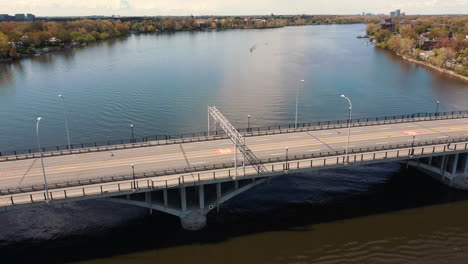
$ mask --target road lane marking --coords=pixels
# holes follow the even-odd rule
[[[92,164],[101,164],[105,162],[126,161],[149,158],[162,157],[174,155],[178,155],[178,153],[169,153],[167,154],[163,154],[146,156],[134,157],[125,158],[101,161],[89,162],[72,164],[64,165],[58,165],[54,166],[46,167],[48,169],[55,168],[59,167],[69,169],[69,166],[89,165]],[[266,144],[262,144],[250,145],[250,147],[269,145],[274,145],[288,143],[294,143],[299,142],[310,141],[313,139],[306,139],[308,140],[289,141],[279,142]],[[390,131],[386,132],[381,132],[371,133],[353,136],[356,137],[360,137],[368,135],[375,135],[389,133],[398,132],[396,131]],[[188,154],[204,152],[210,150],[200,150],[196,151],[187,152]],[[338,136],[336,137],[322,138],[322,140],[331,139],[342,138],[346,136]],[[22,172],[25,170],[16,170],[14,171],[8,171],[3,173]],[[456,131],[437,131],[433,133],[452,132],[458,132]],[[454,126],[450,126],[448,127],[437,127],[440,128],[453,128]],[[456,127],[465,127],[465,125],[460,126],[455,126]],[[35,168],[34,170],[39,170],[42,168]],[[373,140],[369,138],[363,140]],[[388,136],[389,139],[393,136]],[[327,143],[330,144],[335,144],[333,143]],[[463,129],[459,131],[464,131]]]
[[[390,143],[388,142],[380,142],[376,143],[376,145],[384,145]]]
[[[180,155],[180,153],[166,153],[168,154],[163,154],[144,156],[140,156],[117,159],[105,160],[79,163],[63,165],[58,165],[47,167],[45,169],[57,168],[61,168],[68,169],[72,166],[88,165],[93,164],[102,164],[107,162],[109,163],[119,161],[132,161],[140,159],[152,158],[161,157],[165,157],[173,155]],[[468,125],[459,125],[457,126],[439,127],[428,129],[419,129],[424,130],[434,131],[436,132],[428,133],[420,133],[421,135],[426,134],[443,133],[464,131],[467,129],[447,131],[435,131],[436,129],[449,128],[453,129],[454,128],[466,127]],[[303,139],[305,140],[289,141],[277,142],[265,144],[258,144],[250,145],[250,147],[253,147],[269,145],[275,145],[289,143],[287,144],[309,141],[316,141],[316,139]],[[356,135],[352,135],[352,137],[359,137],[371,135],[376,135],[388,133],[395,133],[399,131],[387,131],[385,132],[379,132],[364,134]],[[346,137],[347,135],[339,136],[324,138],[320,139],[324,140],[334,139]],[[188,154],[198,153],[203,152],[210,151],[209,149],[207,150],[201,150],[185,152]],[[24,172],[26,170],[22,169],[20,170],[5,171],[4,173]],[[42,168],[38,167],[30,170],[39,170]],[[369,138],[370,139],[364,139],[359,141],[373,140]],[[331,143],[325,142],[328,144],[334,144],[333,142]],[[388,136],[388,138],[395,137],[393,136]],[[211,150],[216,151],[216,148]]]
[[[129,165],[127,164],[119,165],[104,166],[93,168],[79,169],[75,170],[58,172],[51,172],[47,174],[61,174],[67,172],[76,172],[93,170],[120,167],[125,167]],[[184,158],[177,158],[171,159],[156,161],[138,162],[133,163],[136,165],[150,164],[155,163],[165,162],[172,161],[181,160]],[[197,156],[189,158],[190,159],[202,158],[218,156],[218,154],[213,154],[209,155],[205,155]],[[269,151],[281,149],[285,149],[282,147],[278,147],[274,148],[264,149],[255,150],[256,152]],[[371,140],[382,139],[382,136],[377,138],[363,139],[354,140],[350,140],[350,142],[357,142]],[[313,144],[310,144],[294,146],[289,148],[296,148],[317,145],[324,145],[321,143],[317,143]],[[9,177],[1,178],[0,181],[5,180],[20,178],[24,176],[13,176]],[[43,174],[39,173],[39,174],[26,175],[23,177],[29,177],[40,176]],[[347,141],[336,141],[329,144],[345,143]],[[407,135],[398,135],[396,136],[392,136],[392,138],[404,137]],[[440,132],[429,132],[424,135],[434,134],[438,134]],[[459,131],[464,131],[468,130],[468,129],[464,129]],[[223,154],[226,155],[228,154]]]

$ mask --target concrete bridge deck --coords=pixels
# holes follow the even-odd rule
[[[67,155],[44,158],[45,169],[49,184],[115,177],[132,174],[132,163],[136,174],[145,172],[150,173],[156,171],[172,171],[178,169],[190,169],[208,167],[214,164],[225,164],[232,163],[234,159],[234,148],[231,141],[227,139],[211,141],[166,145],[142,148],[136,148],[112,151],[86,153],[77,155]],[[412,144],[414,135],[414,142],[416,146],[422,142],[449,140],[455,138],[468,138],[468,118],[403,123],[351,128],[350,149],[356,150],[396,145]],[[286,148],[288,148],[288,155],[291,159],[298,155],[341,152],[345,149],[347,141],[347,128],[260,136],[246,138],[246,143],[259,159],[266,160],[273,160],[286,157]],[[12,189],[43,184],[42,168],[38,159],[19,160],[0,162],[0,190]]]
[[[257,133],[243,139],[255,158],[247,161],[246,166],[242,168],[242,158],[239,152],[236,169],[234,164],[236,150],[231,140],[222,137],[186,142],[161,144],[156,142],[114,146],[105,150],[97,148],[77,149],[60,152],[48,152],[44,160],[49,189],[46,196],[41,164],[36,154],[8,157],[2,156],[0,163],[0,211],[44,204],[51,204],[78,200],[101,199],[150,208],[180,217],[183,228],[197,230],[206,226],[206,214],[224,202],[245,191],[274,177],[286,174],[290,171],[304,171],[387,162],[404,162],[408,165],[415,166],[444,183],[457,188],[468,189],[468,113],[462,115],[421,119],[393,120],[379,124],[357,123],[351,130],[348,155],[345,150],[348,140],[348,129],[340,125],[336,128],[311,128],[277,131],[264,135]]]

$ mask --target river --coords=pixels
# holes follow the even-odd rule
[[[70,123],[70,136],[73,143],[101,141],[131,137],[130,124],[134,124],[135,137],[181,133],[206,130],[207,105],[215,105],[238,127],[246,127],[248,114],[252,126],[293,123],[295,110],[296,89],[299,84],[299,122],[346,118],[347,104],[339,95],[346,94],[354,102],[354,116],[376,116],[436,111],[436,101],[440,100],[440,111],[468,110],[468,84],[457,79],[405,61],[390,53],[368,45],[356,36],[363,34],[366,25],[328,25],[292,27],[263,30],[235,30],[216,32],[185,32],[173,34],[139,35],[93,44],[87,47],[47,54],[0,66],[0,152],[35,147],[35,120],[42,115],[40,131],[42,145],[66,145],[63,108],[57,94],[63,94]],[[413,170],[407,170],[397,163],[289,175],[277,178],[242,195],[223,205],[219,213],[213,212],[208,217],[208,228],[191,234],[180,229],[178,219],[161,214],[148,215],[147,210],[100,201],[86,201],[0,213],[0,252],[2,257],[17,263],[35,261],[51,263],[82,261],[89,263],[200,263],[334,263],[353,262],[376,263],[415,263],[466,262],[468,245],[468,194],[448,188]]]

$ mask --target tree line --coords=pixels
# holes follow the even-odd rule
[[[409,20],[393,21],[393,31],[389,29],[383,28],[379,24],[371,23],[367,25],[367,33],[373,37],[379,47],[391,50],[400,55],[408,56],[421,61],[426,61],[436,66],[452,70],[464,76],[468,76],[468,16],[435,16],[433,17],[419,17]]]
[[[124,36],[134,33],[155,33],[185,31],[208,30],[239,29],[271,28],[300,25],[368,23],[376,19],[372,17],[354,16],[303,16],[277,17],[273,15],[266,17],[209,17],[205,19],[198,19],[183,17],[140,19],[122,21],[117,19],[83,19],[67,21],[4,22],[0,23],[0,58],[18,58],[25,55],[31,55],[37,53],[40,49],[54,47],[65,47]]]

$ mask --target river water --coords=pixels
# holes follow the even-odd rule
[[[130,123],[135,125],[135,136],[163,135],[206,130],[207,105],[215,105],[238,127],[245,127],[250,114],[252,126],[292,123],[294,119],[296,88],[299,83],[299,122],[345,118],[348,104],[338,95],[345,94],[353,99],[355,116],[375,116],[435,111],[438,99],[441,111],[468,110],[468,85],[452,77],[412,64],[355,38],[364,32],[366,25],[327,25],[261,30],[241,30],[132,36],[128,38],[108,41],[72,50],[43,55],[0,67],[0,151],[35,147],[35,118],[42,116],[40,131],[43,145],[66,145],[63,107],[57,95],[64,94],[70,123],[71,139],[73,143],[101,141],[131,137]],[[192,233],[181,230],[177,219],[163,214],[148,215],[147,210],[100,201],[86,201],[0,213],[0,252],[2,257],[17,263],[35,261],[53,263],[80,261],[91,263],[241,263],[337,263],[350,262],[379,263],[465,263],[468,258],[468,194],[448,188],[415,171],[401,168],[399,164],[378,165],[283,176],[243,194],[222,206],[220,212],[208,215],[208,227],[203,231]]]

